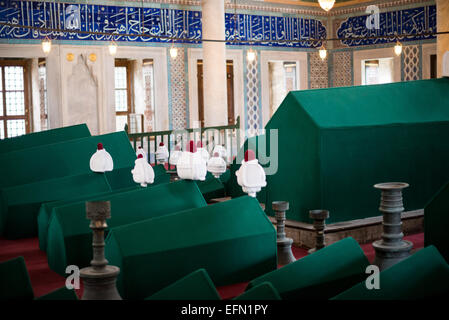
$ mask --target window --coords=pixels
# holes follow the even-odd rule
[[[362,84],[365,85],[380,84],[389,83],[393,82],[393,58],[384,58],[382,59],[378,59],[362,60]]]
[[[13,137],[25,134],[30,132],[29,121],[29,112],[27,94],[27,85],[25,70],[26,61],[21,60],[0,60],[0,99],[1,103],[0,112],[0,139]]]
[[[120,59],[116,59],[115,64],[115,100],[116,122],[116,131],[123,131],[125,126],[129,121],[129,115],[132,111],[132,87],[131,66],[129,61]]]
[[[227,109],[228,125],[235,125],[234,110],[234,65],[233,60],[226,60],[226,73],[227,81],[226,79],[227,91]],[[204,90],[203,79],[203,63],[202,59],[197,60],[198,94],[198,118],[201,124],[201,127],[204,127],[205,120],[204,109],[204,95],[203,88]]]

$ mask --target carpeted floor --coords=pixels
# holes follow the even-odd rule
[[[7,240],[0,237],[0,262],[2,262],[20,256],[24,256],[27,268],[29,273],[35,296],[38,297],[52,291],[65,285],[65,278],[50,270],[47,263],[46,253],[39,250],[38,242],[37,238],[14,240]],[[227,299],[232,298],[242,293],[246,287],[247,283],[240,283],[217,288],[222,298]],[[418,250],[424,247],[424,233],[417,234],[406,236],[405,239],[414,242],[414,250]],[[369,261],[373,261],[375,252],[371,244],[364,244],[362,247]],[[293,253],[296,258],[299,259],[307,255],[307,250],[293,246]],[[77,292],[78,296],[82,297],[82,286]]]

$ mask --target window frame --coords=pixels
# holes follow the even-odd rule
[[[134,90],[133,89],[132,66],[132,61],[127,59],[115,59],[114,68],[114,100],[115,116],[122,116],[127,115],[127,123],[129,126],[130,120],[130,116],[134,111],[133,98],[133,94]],[[127,103],[127,111],[116,111],[115,100],[115,93],[117,89],[115,86],[115,67],[126,67],[126,75],[127,79],[126,81]],[[118,130],[118,128],[115,129]]]
[[[4,139],[9,138],[8,134],[7,123],[8,120],[25,120],[25,134],[30,133],[32,129],[30,120],[32,116],[30,109],[30,87],[29,83],[30,79],[29,70],[29,62],[25,59],[0,59],[1,79],[2,83],[1,92],[3,93],[1,102],[3,110],[3,115],[0,116],[0,121],[4,122]],[[5,67],[15,67],[13,66],[23,67],[23,78],[24,86],[23,90],[24,94],[24,115],[7,115],[6,96],[5,69]]]

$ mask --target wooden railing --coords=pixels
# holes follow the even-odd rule
[[[170,152],[177,143],[184,150],[187,142],[191,140],[196,141],[202,141],[204,147],[211,153],[216,144],[222,145],[227,149],[228,155],[226,160],[229,164],[237,153],[240,146],[241,139],[240,134],[240,117],[237,117],[236,125],[221,126],[198,128],[190,128],[186,129],[136,133],[129,133],[128,125],[125,125],[125,132],[127,133],[132,145],[135,150],[140,146],[148,153],[148,162],[158,164],[154,155],[160,142],[164,142]]]

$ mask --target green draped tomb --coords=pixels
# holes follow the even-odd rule
[[[69,290],[65,287],[60,288],[38,298],[34,298],[34,294],[29,275],[23,256],[19,256],[19,257],[0,263],[0,301],[13,300],[78,300],[74,290]]]
[[[270,282],[277,290],[282,298],[286,300],[313,299],[327,299],[332,297],[338,293],[354,285],[366,277],[365,271],[369,263],[363,251],[356,241],[352,238],[346,238],[316,252],[274,271],[261,276],[248,284],[248,290],[264,282]]]
[[[47,245],[47,236],[48,226],[52,209],[55,207],[63,206],[83,200],[91,200],[101,198],[107,199],[108,195],[134,190],[140,189],[140,185],[136,184],[132,179],[131,168],[123,168],[114,170],[105,174],[108,182],[112,190],[98,194],[91,194],[67,198],[63,200],[46,203],[41,205],[38,216],[38,228],[39,246],[41,250],[46,251]],[[157,185],[169,182],[170,177],[165,171],[162,165],[158,165],[153,168],[155,173],[155,179],[153,184],[148,184],[147,189]]]
[[[205,268],[215,285],[221,286],[250,280],[277,268],[276,245],[276,231],[255,198],[241,197],[236,199],[178,213],[148,220],[112,229],[106,239],[106,257],[112,265],[120,267],[121,271],[117,281],[117,288],[124,299],[144,299],[199,268]]]
[[[278,151],[277,162],[273,161],[269,165],[277,168],[277,173],[267,176],[267,184],[265,196],[267,204],[279,200],[289,201],[291,207],[287,213],[287,219],[310,222],[308,211],[321,208],[330,210],[330,217],[327,222],[336,222],[378,216],[379,192],[372,187],[377,183],[391,181],[402,181],[411,184],[404,192],[405,210],[421,209],[449,178],[449,111],[447,100],[449,89],[449,78],[435,79],[376,85],[293,91],[288,94],[266,126],[266,142],[261,135],[248,143],[254,147],[256,143],[268,144],[267,153],[270,158],[274,158],[270,153],[275,151],[274,142],[270,152],[270,129],[278,130],[277,147]],[[258,153],[260,163],[265,163],[269,158]],[[267,214],[274,215],[271,205],[267,205]],[[236,180],[231,171],[231,177],[236,185]]]
[[[82,138],[91,136],[88,128],[85,123],[84,124],[76,125],[32,133],[11,138],[0,140],[0,154],[30,148],[56,143],[67,141],[69,140]]]
[[[116,169],[133,167],[136,156],[125,132],[118,132],[102,135],[89,137],[32,148],[0,154],[0,188],[30,183],[45,180],[67,176],[78,175],[91,172],[89,165],[90,158],[97,149],[97,145],[100,141],[106,150],[111,154],[114,162],[114,168]]]
[[[27,271],[24,258],[21,256],[16,258],[0,263],[0,301],[9,300],[29,300],[33,299],[34,295],[29,276],[28,271]]]
[[[96,198],[96,200],[109,200],[111,204],[111,219],[107,220],[108,230],[112,230],[117,227],[143,220],[168,214],[188,209],[206,206],[205,201],[196,185],[193,181],[177,181],[177,182],[159,185]],[[92,258],[92,233],[85,215],[85,201],[81,201],[62,206],[53,208],[50,217],[47,239],[47,257],[50,268],[61,275],[65,274],[66,265],[74,264],[81,268],[89,265]]]
[[[93,173],[89,173],[72,176],[58,178],[4,188],[0,189],[0,230],[3,236],[10,239],[13,239],[38,236],[38,227],[37,218],[41,204],[45,202],[59,200],[81,195],[85,196],[96,193],[110,191],[110,188],[106,178],[103,174]]]
[[[447,297],[449,293],[449,266],[434,246],[429,246],[413,254],[413,255],[391,267],[379,273],[379,289],[368,289],[365,280],[351,288],[337,295],[333,300],[407,300],[430,299],[441,297]]]
[[[39,212],[37,218],[38,230],[39,246],[40,250],[45,251],[47,250],[47,243],[48,229],[50,218],[54,208],[59,207],[65,206],[83,201],[86,201],[100,199],[107,199],[108,197],[118,193],[123,193],[127,191],[137,190],[140,189],[140,186],[136,185],[132,187],[109,191],[91,194],[88,194],[75,197],[67,197],[62,200],[43,203],[40,207]]]

